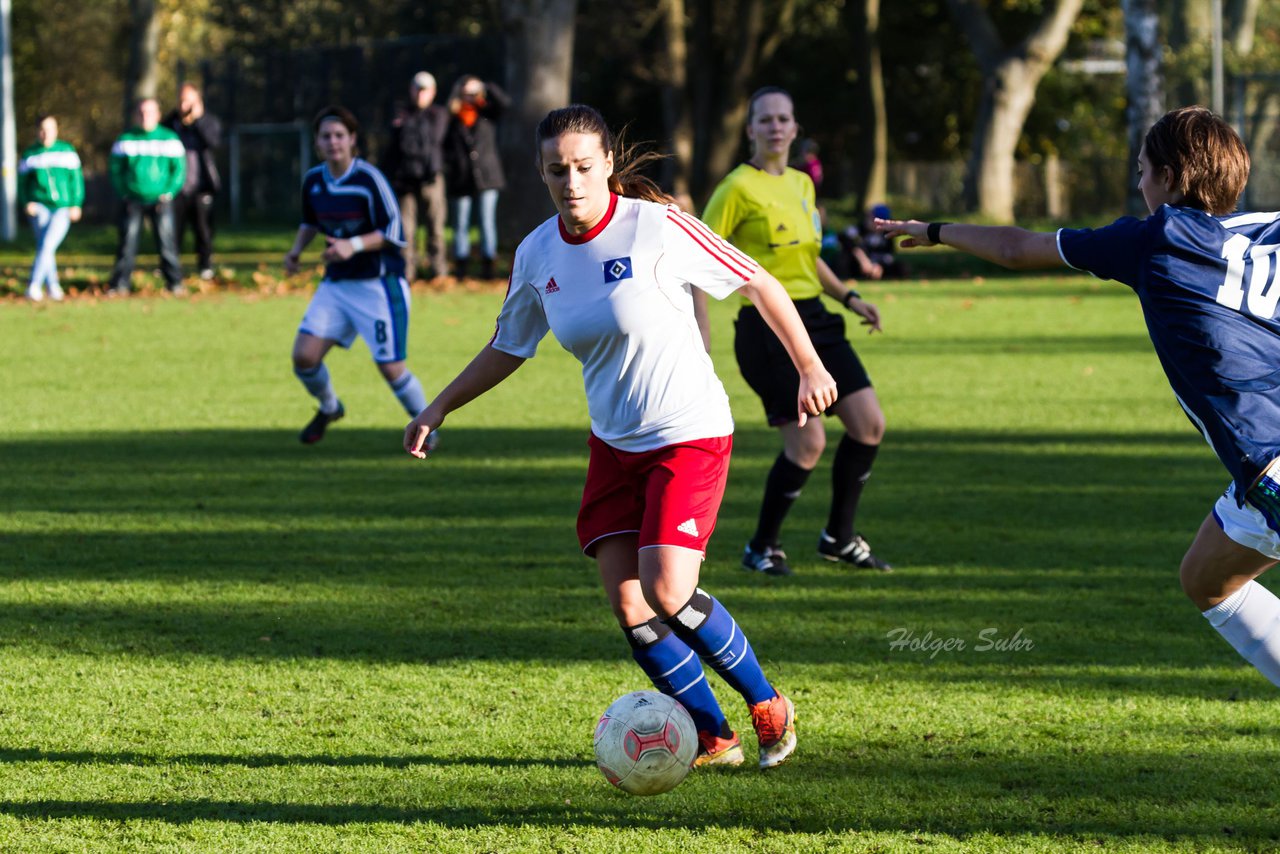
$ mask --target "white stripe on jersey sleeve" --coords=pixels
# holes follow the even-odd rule
[[[726,239],[720,235],[699,219],[683,211],[675,206],[668,206],[669,211],[682,221],[687,223],[703,234],[721,248],[727,251],[731,256],[735,257],[743,264],[750,268],[754,268],[759,266],[755,259],[743,252]]]
[[[1060,228],[1055,234],[1055,240],[1056,246],[1059,256],[1065,265],[1073,269],[1080,270],[1084,272],[1088,272],[1072,265],[1066,256],[1063,250],[1061,240],[1062,233],[1065,229]]]
[[[325,164],[321,163],[320,165],[312,167],[303,174],[301,185],[305,185],[309,177],[315,174],[320,170],[326,168]]]
[[[1265,224],[1272,222],[1280,218],[1280,212],[1253,212],[1240,215],[1221,221],[1222,226],[1229,229],[1248,225]]]
[[[694,218],[669,210],[666,218],[690,239],[693,243],[744,282],[751,278],[760,267],[757,263],[705,227],[706,231],[696,228],[692,223],[699,222]]]
[[[406,243],[403,232],[399,209],[398,202],[388,183],[380,171],[363,161],[357,161],[358,166],[363,173],[369,175],[387,212],[389,223],[383,234],[384,239],[402,248]]]

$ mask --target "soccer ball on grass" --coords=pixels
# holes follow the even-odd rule
[[[623,696],[610,705],[600,718],[595,730],[594,747],[598,767],[609,782],[628,793],[638,795],[657,795],[674,789],[687,775],[697,754],[698,741],[695,723],[682,705],[666,695],[653,691],[636,691]]]

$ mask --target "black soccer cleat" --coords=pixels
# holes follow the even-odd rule
[[[817,548],[819,555],[828,561],[848,563],[859,568],[876,570],[884,572],[892,572],[892,566],[872,553],[869,545],[861,535],[856,534],[848,543],[839,544],[825,530],[821,533]]]
[[[788,564],[785,553],[779,547],[767,546],[760,550],[754,549],[750,542],[745,546],[742,560],[742,565],[744,569],[776,576],[783,576],[792,574],[792,570]]]
[[[344,417],[346,411],[340,401],[337,410],[331,414],[318,411],[311,421],[303,429],[299,435],[299,440],[304,444],[314,444],[323,439],[327,428],[330,424]]]

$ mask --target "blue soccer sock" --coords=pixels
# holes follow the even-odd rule
[[[750,644],[728,611],[716,600],[699,587],[685,606],[665,621],[677,635],[752,705],[775,698],[776,692],[764,675]]]
[[[423,388],[420,382],[411,371],[406,370],[396,381],[389,381],[390,387],[402,405],[411,417],[416,417],[427,405]]]
[[[339,407],[339,400],[331,384],[329,373],[325,364],[321,363],[312,370],[303,370],[295,366],[294,373],[309,393],[319,401],[321,411],[330,414],[336,412]]]
[[[726,719],[705,677],[699,657],[668,627],[655,617],[647,622],[623,629],[632,648],[633,658],[650,679],[657,690],[678,700],[690,714],[698,731],[725,736]]]

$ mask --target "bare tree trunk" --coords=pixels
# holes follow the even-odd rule
[[[879,37],[880,0],[861,0],[853,9],[854,20],[851,41],[858,81],[860,126],[856,141],[853,190],[859,209],[885,200],[887,189],[887,114]]]
[[[739,0],[735,3],[716,3],[700,0],[696,9],[701,20],[694,21],[695,41],[701,48],[692,53],[694,60],[690,78],[697,81],[694,96],[696,123],[696,165],[691,184],[699,201],[703,201],[713,185],[732,168],[741,148],[750,92],[748,88],[757,69],[771,58],[792,29],[796,0],[782,0],[774,4],[765,0]],[[711,39],[715,29],[711,17],[718,13],[728,16],[732,25],[728,30],[738,35],[722,66],[715,66]],[[716,89],[720,96],[718,103],[709,87],[712,79],[720,81]]]
[[[1211,30],[1210,14],[1210,3],[1203,0],[1164,0],[1164,9],[1168,24],[1167,43],[1176,55],[1189,47],[1209,44]],[[1209,103],[1209,76],[1207,70],[1204,75],[1184,76],[1173,87],[1172,95],[1175,103],[1180,106]]]
[[[131,125],[135,104],[143,99],[156,97],[158,72],[157,55],[159,43],[159,23],[155,0],[129,0],[130,25],[129,30],[129,59],[125,84],[125,101],[124,108],[125,126]]]
[[[688,52],[686,34],[688,24],[684,0],[666,0],[662,3],[664,40],[666,52],[662,97],[664,124],[669,136],[672,156],[665,161],[664,183],[682,203],[690,196],[694,154],[694,131],[688,84]]]
[[[1256,30],[1256,20],[1261,0],[1229,0],[1224,11],[1226,35],[1226,40],[1241,57],[1249,54],[1253,48]]]
[[[1013,63],[1005,65],[988,78],[977,118],[972,149],[966,175],[964,193],[967,208],[1001,222],[1012,222],[1015,197],[1015,149],[1027,116],[1034,101],[1034,84],[1022,64]]]
[[[765,0],[746,0],[736,6],[738,40],[729,54],[728,65],[723,70],[723,85],[721,89],[724,96],[721,108],[709,124],[706,170],[712,184],[732,169],[741,147],[748,105],[748,87],[758,58],[757,50],[765,25]]]
[[[690,189],[699,210],[709,195],[712,184],[719,176],[709,180],[707,165],[709,140],[711,136],[709,125],[715,99],[713,86],[718,66],[713,55],[714,49],[713,39],[715,6],[714,0],[692,0],[694,12],[690,21],[691,43],[701,47],[688,54],[688,70],[685,83],[689,91],[688,100],[692,103],[693,137],[693,165],[690,176]]]
[[[1162,61],[1163,45],[1159,37],[1159,19],[1156,0],[1122,0],[1126,35],[1127,95],[1127,117],[1129,152],[1129,187],[1126,199],[1127,214],[1144,217],[1148,212],[1142,195],[1137,188],[1137,160],[1146,132],[1164,112],[1164,79]]]
[[[1238,113],[1252,117],[1246,126],[1236,129],[1245,136],[1246,142],[1257,150],[1268,144],[1276,129],[1277,95],[1272,85],[1268,83],[1262,86],[1242,86],[1239,91],[1246,93],[1246,103],[1237,106]],[[1253,51],[1256,28],[1256,20],[1259,9],[1259,0],[1229,0],[1225,10],[1225,38],[1240,57],[1244,57]]]
[[[569,100],[577,0],[501,0],[501,10],[506,38],[506,84],[513,104],[501,122],[500,132],[507,186],[499,211],[506,242],[515,243],[555,211],[535,167],[534,134],[538,123],[550,110],[566,106]]]
[[[1027,116],[1034,103],[1037,85],[1065,47],[1072,25],[1081,11],[1083,0],[1059,0],[1023,41],[1012,49],[1006,49],[980,0],[947,0],[953,18],[965,34],[984,74],[984,90],[975,127],[973,144],[965,185],[967,207],[998,221],[1008,222],[1013,219],[1014,187],[1014,152]]]

